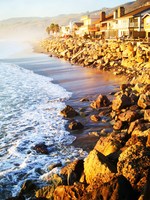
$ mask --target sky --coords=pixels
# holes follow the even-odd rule
[[[0,0],[0,20],[11,18],[20,17],[49,17],[56,16],[61,14],[80,13],[90,11],[98,10],[105,7],[109,7],[109,8],[121,5],[122,4],[132,1],[133,0]]]

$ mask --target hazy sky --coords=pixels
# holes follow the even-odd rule
[[[9,18],[18,17],[48,17],[55,16],[61,14],[78,13],[83,12],[96,10],[100,9],[104,7],[114,7],[127,2],[130,2],[130,0],[0,0],[0,20]]]

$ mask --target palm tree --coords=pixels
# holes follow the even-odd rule
[[[60,26],[57,24],[51,23],[50,26],[49,25],[46,29],[46,33],[47,31],[48,35],[52,32],[52,34],[57,33],[60,31]]]
[[[54,32],[57,33],[59,32],[60,28],[58,24],[54,24]]]
[[[50,27],[49,27],[51,32],[54,33],[55,31],[54,32],[55,24],[53,23],[51,23]]]
[[[50,32],[50,28],[49,25],[46,29],[46,31],[48,34],[49,36]]]

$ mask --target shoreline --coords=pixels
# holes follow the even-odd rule
[[[75,38],[75,43],[73,38],[66,39],[58,38],[50,40],[46,40],[42,42],[43,47],[49,52],[51,57],[53,55],[59,58],[62,58],[75,64],[98,69],[105,71],[109,71],[115,75],[127,76],[127,82],[120,85],[120,89],[109,96],[102,94],[98,94],[89,99],[84,96],[81,102],[83,106],[78,107],[79,104],[72,103],[71,108],[66,106],[60,113],[68,120],[69,127],[77,127],[70,132],[76,131],[80,133],[83,127],[81,125],[86,119],[89,127],[91,126],[90,122],[95,123],[99,128],[99,123],[109,124],[108,129],[108,133],[103,130],[98,133],[97,131],[92,133],[97,140],[95,145],[92,139],[88,140],[94,145],[89,148],[89,144],[85,137],[78,140],[79,145],[86,144],[85,148],[89,149],[88,156],[83,160],[76,160],[61,169],[60,174],[52,174],[51,179],[51,183],[46,186],[35,191],[29,190],[36,198],[49,199],[62,199],[86,200],[90,199],[95,200],[100,198],[108,200],[112,198],[118,200],[126,199],[141,200],[149,194],[149,188],[150,156],[150,82],[150,51],[149,47],[130,43],[122,43],[118,42],[106,43],[99,42],[98,44],[93,41],[87,41]],[[23,188],[18,198],[24,196]],[[97,44],[97,50],[92,53],[93,49]],[[73,143],[77,147],[78,144]],[[82,53],[86,51],[85,55]]]
[[[75,91],[79,90],[76,88],[70,99],[66,101],[66,104],[71,106],[80,112],[80,108],[81,110],[81,115],[83,116],[77,117],[77,120],[82,122],[84,125],[84,129],[75,131],[68,128],[69,124],[72,120],[71,119],[67,119],[67,123],[65,127],[68,132],[72,135],[76,137],[75,141],[70,145],[72,145],[77,148],[81,148],[86,151],[89,152],[93,149],[94,146],[98,140],[100,136],[100,132],[103,132],[102,135],[106,134],[112,130],[110,124],[105,122],[105,120],[100,121],[96,123],[95,122],[90,120],[90,115],[96,111],[94,111],[90,110],[92,109],[86,111],[86,116],[85,118],[83,111],[82,113],[82,109],[84,110],[89,109],[89,102],[91,102],[95,99],[96,99],[99,94],[98,89],[91,93],[90,94],[91,90],[88,89],[89,93],[88,95],[83,93],[85,92],[83,90],[82,94],[77,94],[77,92]],[[108,77],[103,80],[103,82],[101,83],[106,82],[106,86],[104,86],[104,90],[99,93],[101,93],[107,95],[111,100],[114,98],[113,95],[115,92],[119,90],[119,86],[121,82],[125,84],[125,77],[121,76],[117,77],[110,72],[104,71],[94,68],[87,67],[83,68],[84,67],[75,64],[73,67],[78,71],[78,69],[80,74],[80,68],[88,73],[92,74],[96,79],[96,80],[101,77],[103,73],[105,77]],[[49,53],[45,52],[43,48],[37,43],[34,47],[34,51],[39,53],[43,53],[47,55],[49,55]],[[116,86],[113,85],[111,89],[106,89],[110,83],[109,80],[111,80],[112,78],[112,84],[114,84],[114,80],[116,79]],[[54,54],[54,58],[59,59],[60,59],[66,63],[69,63],[68,60],[64,60],[63,58],[57,58]],[[83,98],[89,99],[89,101],[85,102],[86,101],[83,102],[79,101]],[[55,82],[66,88],[61,82]],[[82,87],[79,79],[79,83],[80,90],[79,88],[80,91]],[[96,73],[98,77],[95,77]],[[93,85],[92,89],[95,87]],[[94,82],[92,81],[91,85]]]

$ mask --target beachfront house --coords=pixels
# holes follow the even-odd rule
[[[95,20],[96,22],[99,18],[99,15],[97,14],[88,14],[90,15],[86,15],[81,17],[81,21],[83,22],[83,26],[80,27],[80,32],[82,36],[86,34],[94,35],[97,30],[97,28],[95,26]]]
[[[134,39],[139,38],[144,38],[145,36],[144,23],[142,19],[142,18],[146,13],[150,11],[150,5],[144,5],[146,6],[142,6],[137,9],[134,10],[126,14],[125,15],[125,11],[123,7],[118,10],[115,11],[114,18],[115,19],[117,20],[117,24],[118,24],[116,27],[118,31],[118,37],[123,37],[121,36],[132,38]]]
[[[111,14],[106,16],[106,13],[105,12],[101,12],[100,14],[100,18],[98,24],[97,22],[95,26],[99,29],[98,30],[96,34],[100,35],[102,37],[100,38],[104,38],[106,39],[111,37],[110,32],[111,26],[113,26],[113,20],[112,22],[113,18],[113,15]]]
[[[115,10],[113,14],[106,15],[105,11],[100,13],[100,18],[95,24],[98,30],[97,30],[96,34],[100,35],[102,38],[109,39],[125,37],[133,39],[138,38],[145,38],[146,35],[146,33],[148,38],[149,30],[149,20],[150,6],[149,4],[140,7],[128,13],[125,12],[125,8],[123,7],[119,7],[119,8]],[[148,19],[143,20],[143,16]],[[145,29],[144,26],[144,20],[145,22]],[[145,14],[148,13],[148,15]]]
[[[144,29],[146,33],[146,37],[149,43],[150,41],[150,12],[148,13],[147,13],[143,16],[144,24]]]
[[[80,27],[83,26],[83,22],[73,22],[72,25],[72,35],[81,35],[81,32]]]
[[[66,36],[71,34],[70,26],[69,25],[67,26],[61,26],[60,33],[61,36]]]

